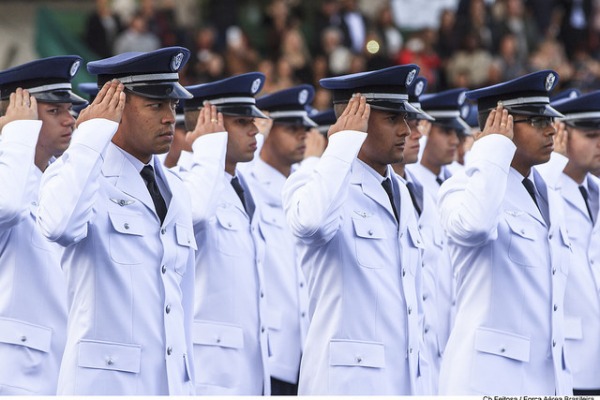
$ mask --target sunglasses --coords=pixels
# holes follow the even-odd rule
[[[546,128],[554,123],[554,117],[540,116],[536,116],[534,117],[530,117],[518,120],[514,120],[513,123],[518,123],[527,122],[534,128],[538,129],[542,129]]]

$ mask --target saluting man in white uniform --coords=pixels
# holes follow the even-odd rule
[[[194,199],[205,191],[215,190],[218,196],[211,204],[211,212],[199,219],[194,228],[198,247],[196,258],[196,292],[194,312],[193,343],[196,362],[196,382],[197,394],[214,395],[270,395],[270,375],[268,365],[268,327],[266,293],[264,285],[263,267],[265,246],[264,237],[260,229],[261,219],[260,208],[254,199],[253,189],[247,184],[247,180],[237,167],[238,163],[252,161],[256,148],[257,129],[254,118],[267,118],[256,106],[255,95],[261,90],[265,77],[262,73],[253,72],[210,83],[186,87],[194,97],[185,101],[184,108],[187,127],[198,126],[210,107],[213,126],[205,128],[214,132],[214,140],[204,143],[204,149],[193,147],[194,160],[188,174],[184,177],[192,198],[193,213],[200,215]],[[207,162],[196,155],[200,150],[219,158],[212,166],[221,168],[221,179],[211,187],[203,187],[198,179],[193,182],[192,176],[199,170],[208,167]],[[225,134],[225,142],[217,139]]]
[[[404,395],[424,393],[428,389],[427,364],[422,345],[421,259],[423,244],[408,191],[395,175],[390,165],[401,160],[408,129],[406,117],[420,112],[408,103],[407,86],[411,85],[419,70],[416,65],[405,65],[385,69],[321,80],[322,87],[333,90],[334,105],[339,119],[330,129],[328,146],[318,162],[303,166],[289,177],[284,187],[283,202],[289,227],[299,240],[299,250],[309,287],[311,319],[301,364],[299,394],[318,395]]]
[[[70,307],[67,343],[61,368],[58,389],[58,394],[101,395],[185,395],[194,393],[191,334],[194,291],[194,242],[190,198],[180,178],[162,166],[155,154],[167,152],[173,139],[177,99],[192,97],[178,82],[178,73],[189,57],[189,50],[173,46],[147,53],[127,53],[88,63],[88,72],[98,75],[99,92],[92,104],[81,112],[71,148],[45,172],[41,187],[38,224],[45,236],[64,246],[63,267],[67,275]]]
[[[0,380],[0,395],[16,394],[23,395],[55,395],[58,375],[66,339],[67,319],[67,297],[66,282],[60,264],[61,248],[44,237],[36,226],[38,192],[42,174],[54,158],[60,156],[69,146],[76,120],[69,114],[73,104],[82,105],[87,101],[71,92],[71,80],[77,72],[82,60],[77,56],[59,56],[37,60],[0,72],[0,130],[0,272]]]
[[[599,199],[599,180],[591,173],[600,168],[600,90],[579,97],[566,97],[562,100],[552,101],[551,105],[565,116],[561,120],[567,135],[566,144],[566,157],[555,153],[545,169],[549,174],[542,173],[562,195],[565,217],[573,252],[565,294],[565,341],[573,375],[574,395],[600,395],[600,308],[600,225],[598,221]]]
[[[474,143],[469,164],[441,186],[439,197],[442,226],[446,229],[457,282],[457,308],[455,322],[443,357],[440,374],[440,394],[449,395],[479,394],[510,395],[566,395],[573,392],[568,355],[564,345],[564,292],[571,261],[571,245],[563,219],[559,196],[532,167],[548,161],[553,148],[553,118],[562,115],[550,106],[548,94],[555,85],[559,75],[547,69],[503,83],[469,92],[466,97],[477,100],[482,136]]]

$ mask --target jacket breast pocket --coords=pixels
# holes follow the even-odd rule
[[[377,393],[377,388],[381,380],[381,371],[386,368],[385,351],[385,347],[383,343],[351,340],[331,339],[329,346],[329,390],[328,394],[354,394]]]
[[[471,385],[473,389],[481,393],[495,393],[512,394],[506,393],[506,388],[512,387],[518,393],[522,380],[524,364],[529,362],[530,356],[530,338],[505,331],[481,327],[475,332],[474,353],[471,374]]]
[[[109,249],[112,260],[120,264],[131,265],[140,264],[143,257],[139,257],[138,252],[145,248],[143,236],[145,232],[144,217],[139,214],[109,213],[109,217],[113,230],[109,232]]]
[[[357,261],[360,266],[367,268],[377,269],[384,268],[388,262],[390,256],[386,247],[387,236],[380,220],[373,217],[367,218],[352,218],[354,228],[355,238],[355,248]]]
[[[536,261],[540,266],[544,261],[544,257],[537,253],[540,246],[535,243],[536,237],[535,229],[525,215],[517,217],[507,215],[506,220],[510,232],[508,256],[511,260],[519,264],[531,267],[536,267]]]
[[[195,368],[196,379],[195,380],[196,385],[204,385],[225,387],[230,388],[235,386],[236,378],[240,372],[235,366],[241,365],[240,361],[244,356],[242,352],[244,347],[244,333],[242,328],[238,326],[205,321],[194,321],[192,334],[192,338],[194,349],[194,359],[198,368]],[[210,368],[202,368],[203,365],[210,365]]]
[[[268,205],[265,205],[261,210],[261,219],[265,224],[280,228],[280,229],[284,229],[286,224],[284,215],[282,210],[276,207]]]
[[[187,262],[191,255],[193,259],[193,251],[197,250],[197,247],[192,227],[177,223],[175,225],[175,232],[177,245],[177,257],[175,271],[181,275],[184,275],[187,269]]]
[[[243,230],[247,225],[242,220],[243,216],[237,212],[234,208],[229,209],[219,208],[216,213],[217,225],[217,230],[216,234],[217,238],[217,247],[220,252],[227,255],[234,256],[238,255],[240,252],[240,236]]]
[[[49,369],[55,368],[49,355],[51,348],[52,332],[50,328],[15,319],[5,318],[0,318],[0,382],[9,384],[11,388],[0,389],[3,394],[26,394],[30,395],[38,393],[40,389],[46,390],[48,386],[47,378]]]

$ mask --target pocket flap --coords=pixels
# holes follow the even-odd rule
[[[377,220],[373,218],[364,218],[358,219],[352,218],[355,230],[356,235],[363,238],[372,239],[381,239],[386,237],[384,230],[381,223]]]
[[[210,322],[194,321],[193,328],[193,344],[218,346],[223,347],[240,349],[244,348],[244,340],[243,329],[238,326],[228,325]]]
[[[385,353],[383,343],[343,340],[331,340],[329,347],[329,362],[331,366],[353,366],[377,368],[385,368]]]
[[[231,230],[240,230],[241,224],[237,216],[232,212],[225,211],[222,209],[218,209],[216,213],[216,217],[219,223],[224,229]]]
[[[262,221],[269,225],[271,225],[283,228],[285,226],[285,222],[284,218],[283,211],[269,205],[265,205],[261,210],[261,215]]]
[[[525,362],[529,362],[530,356],[530,339],[526,337],[503,331],[486,328],[479,328],[476,333],[475,340],[475,349],[482,352],[493,354]]]
[[[90,368],[120,371],[134,373],[139,373],[141,364],[141,346],[137,345],[109,342],[89,340],[82,339],[79,343],[78,366],[86,368]]]
[[[23,346],[47,353],[50,351],[52,334],[52,330],[49,328],[14,319],[0,318],[0,342],[5,343]]]
[[[509,227],[512,232],[517,235],[524,238],[531,240],[535,240],[535,233],[531,225],[525,220],[525,216],[523,213],[523,218],[516,217],[506,213],[506,220]]]
[[[441,229],[434,229],[433,232],[433,241],[435,245],[439,247],[443,247],[445,239],[445,235]]]
[[[578,340],[583,339],[583,335],[582,324],[581,318],[577,317],[569,317],[565,316],[564,319],[565,319],[564,323],[565,329],[564,331],[565,339]]]
[[[424,246],[422,237],[417,227],[413,226],[408,226],[408,234],[412,245],[415,247],[419,248],[424,249]]]
[[[118,232],[124,234],[143,236],[144,233],[143,218],[141,215],[129,214],[124,214],[110,213],[109,211],[109,217],[114,229]]]
[[[177,243],[182,246],[191,247],[195,250],[197,249],[195,239],[192,228],[176,223],[175,226]]]

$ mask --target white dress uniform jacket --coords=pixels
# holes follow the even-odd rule
[[[245,210],[230,182],[232,177],[224,173],[216,189],[187,186],[193,199],[201,190],[217,190],[219,195],[215,205],[215,211],[194,226],[198,250],[196,257],[196,291],[193,336],[194,349],[197,368],[195,385],[198,395],[253,395],[270,394],[270,374],[268,368],[268,332],[265,291],[263,280],[264,239],[260,230],[260,211],[253,201],[253,196],[239,171],[237,175],[245,191],[245,197],[250,216]],[[216,142],[206,146],[205,151],[215,154],[224,154],[219,164],[224,172],[224,158],[225,146]],[[195,156],[193,168],[199,169],[207,161]]]
[[[561,172],[569,159],[555,153],[550,162],[544,165],[545,169],[539,169],[562,195],[569,238],[572,244],[573,254],[565,294],[565,330],[566,348],[570,360],[573,377],[573,387],[579,389],[596,389],[600,388],[600,323],[600,252],[600,225],[598,221],[598,206],[599,188],[598,179],[588,173],[583,185],[588,189],[590,210],[596,217],[593,224],[577,184],[572,178]],[[552,181],[554,175],[559,177]],[[559,173],[554,174],[552,168]]]
[[[168,211],[162,227],[147,188],[137,169],[122,150],[109,141],[119,127],[117,123],[102,119],[94,119],[81,124],[75,133],[71,146],[60,159],[48,168],[42,181],[38,223],[46,237],[65,246],[63,266],[67,273],[70,306],[67,344],[60,373],[59,394],[180,395],[194,394],[191,335],[194,288],[194,242],[190,201],[183,183],[173,172],[163,169],[157,158],[152,158],[158,181],[162,180]]]
[[[375,173],[356,157],[366,137],[365,132],[343,131],[332,136],[325,152],[314,168],[301,168],[289,177],[284,187],[283,200],[287,220],[293,233],[300,239],[299,250],[309,287],[311,321],[301,365],[299,395],[349,395],[363,394],[376,395],[421,394],[430,389],[422,347],[421,258],[423,245],[408,192],[388,166],[394,189],[400,221],[396,221],[389,199]]]
[[[478,140],[473,147],[471,159],[466,169],[445,182],[440,191],[440,207],[442,226],[446,229],[458,284],[456,320],[443,357],[440,375],[440,393],[446,395],[483,394],[506,395],[527,394],[564,395],[573,393],[568,356],[564,348],[564,293],[571,260],[570,242],[563,222],[559,195],[547,187],[536,170],[532,174],[540,197],[538,201],[542,210],[549,210],[549,227],[522,183],[523,177],[510,166],[516,147],[510,139],[500,135],[489,135]]]
[[[0,137],[0,395],[55,395],[59,370],[66,339],[67,316],[66,283],[60,265],[60,247],[46,239],[37,228],[36,223],[38,193],[42,172],[33,164],[41,121],[15,121],[6,125]]]
[[[271,376],[286,382],[297,383],[303,344],[308,327],[308,293],[303,273],[296,252],[295,238],[288,228],[284,213],[281,195],[286,177],[259,157],[255,157],[255,161],[246,176],[253,191],[254,199],[260,206],[262,219],[261,230],[267,244],[264,263],[265,284],[268,302],[269,347],[271,352],[269,359]]]

